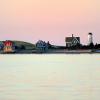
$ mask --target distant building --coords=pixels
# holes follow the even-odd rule
[[[70,47],[79,45],[80,43],[80,37],[74,37],[72,33],[72,37],[67,37],[65,38],[66,46],[66,47]]]
[[[88,45],[94,44],[93,43],[93,34],[92,33],[88,33]]]
[[[48,49],[48,44],[45,42],[41,40],[39,40],[36,44],[36,48],[38,52],[46,52]]]
[[[3,52],[6,53],[11,53],[15,51],[14,44],[12,41],[8,40],[7,40],[3,42],[4,47],[3,48]]]
[[[0,50],[4,49],[3,48],[3,43],[4,42],[0,41]]]

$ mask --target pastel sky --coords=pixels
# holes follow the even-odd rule
[[[50,43],[60,45],[65,45],[65,37],[70,36],[73,34],[76,36],[80,36],[81,38],[81,42],[83,43],[87,43],[87,36],[88,32],[92,32],[94,37],[94,42],[100,43],[100,0],[0,0],[0,40],[10,40],[8,39],[15,40],[21,40],[30,42],[34,43],[38,40],[41,39],[45,41],[50,41]]]

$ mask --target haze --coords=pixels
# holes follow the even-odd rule
[[[98,43],[100,42],[99,37],[100,39],[100,33],[99,35],[100,29],[99,31],[100,22],[99,17],[100,19],[100,0],[1,0],[0,3],[0,40],[9,40],[7,39],[14,40],[20,40],[35,43],[40,39],[46,41],[50,41],[50,43],[60,45],[65,45],[65,37],[67,36],[71,36],[71,34],[74,34],[76,36],[80,36],[81,38],[81,43],[87,43],[87,36],[88,32],[92,32],[94,37],[94,43]]]

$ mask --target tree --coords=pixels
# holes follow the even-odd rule
[[[94,48],[94,44],[92,42],[89,46],[89,49],[93,49]]]
[[[20,49],[23,50],[25,50],[25,46],[23,45],[21,45]]]

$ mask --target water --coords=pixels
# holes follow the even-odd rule
[[[0,100],[100,100],[100,55],[93,54],[89,55],[85,54],[73,55],[68,54],[68,55],[61,54],[59,55],[0,55]]]

